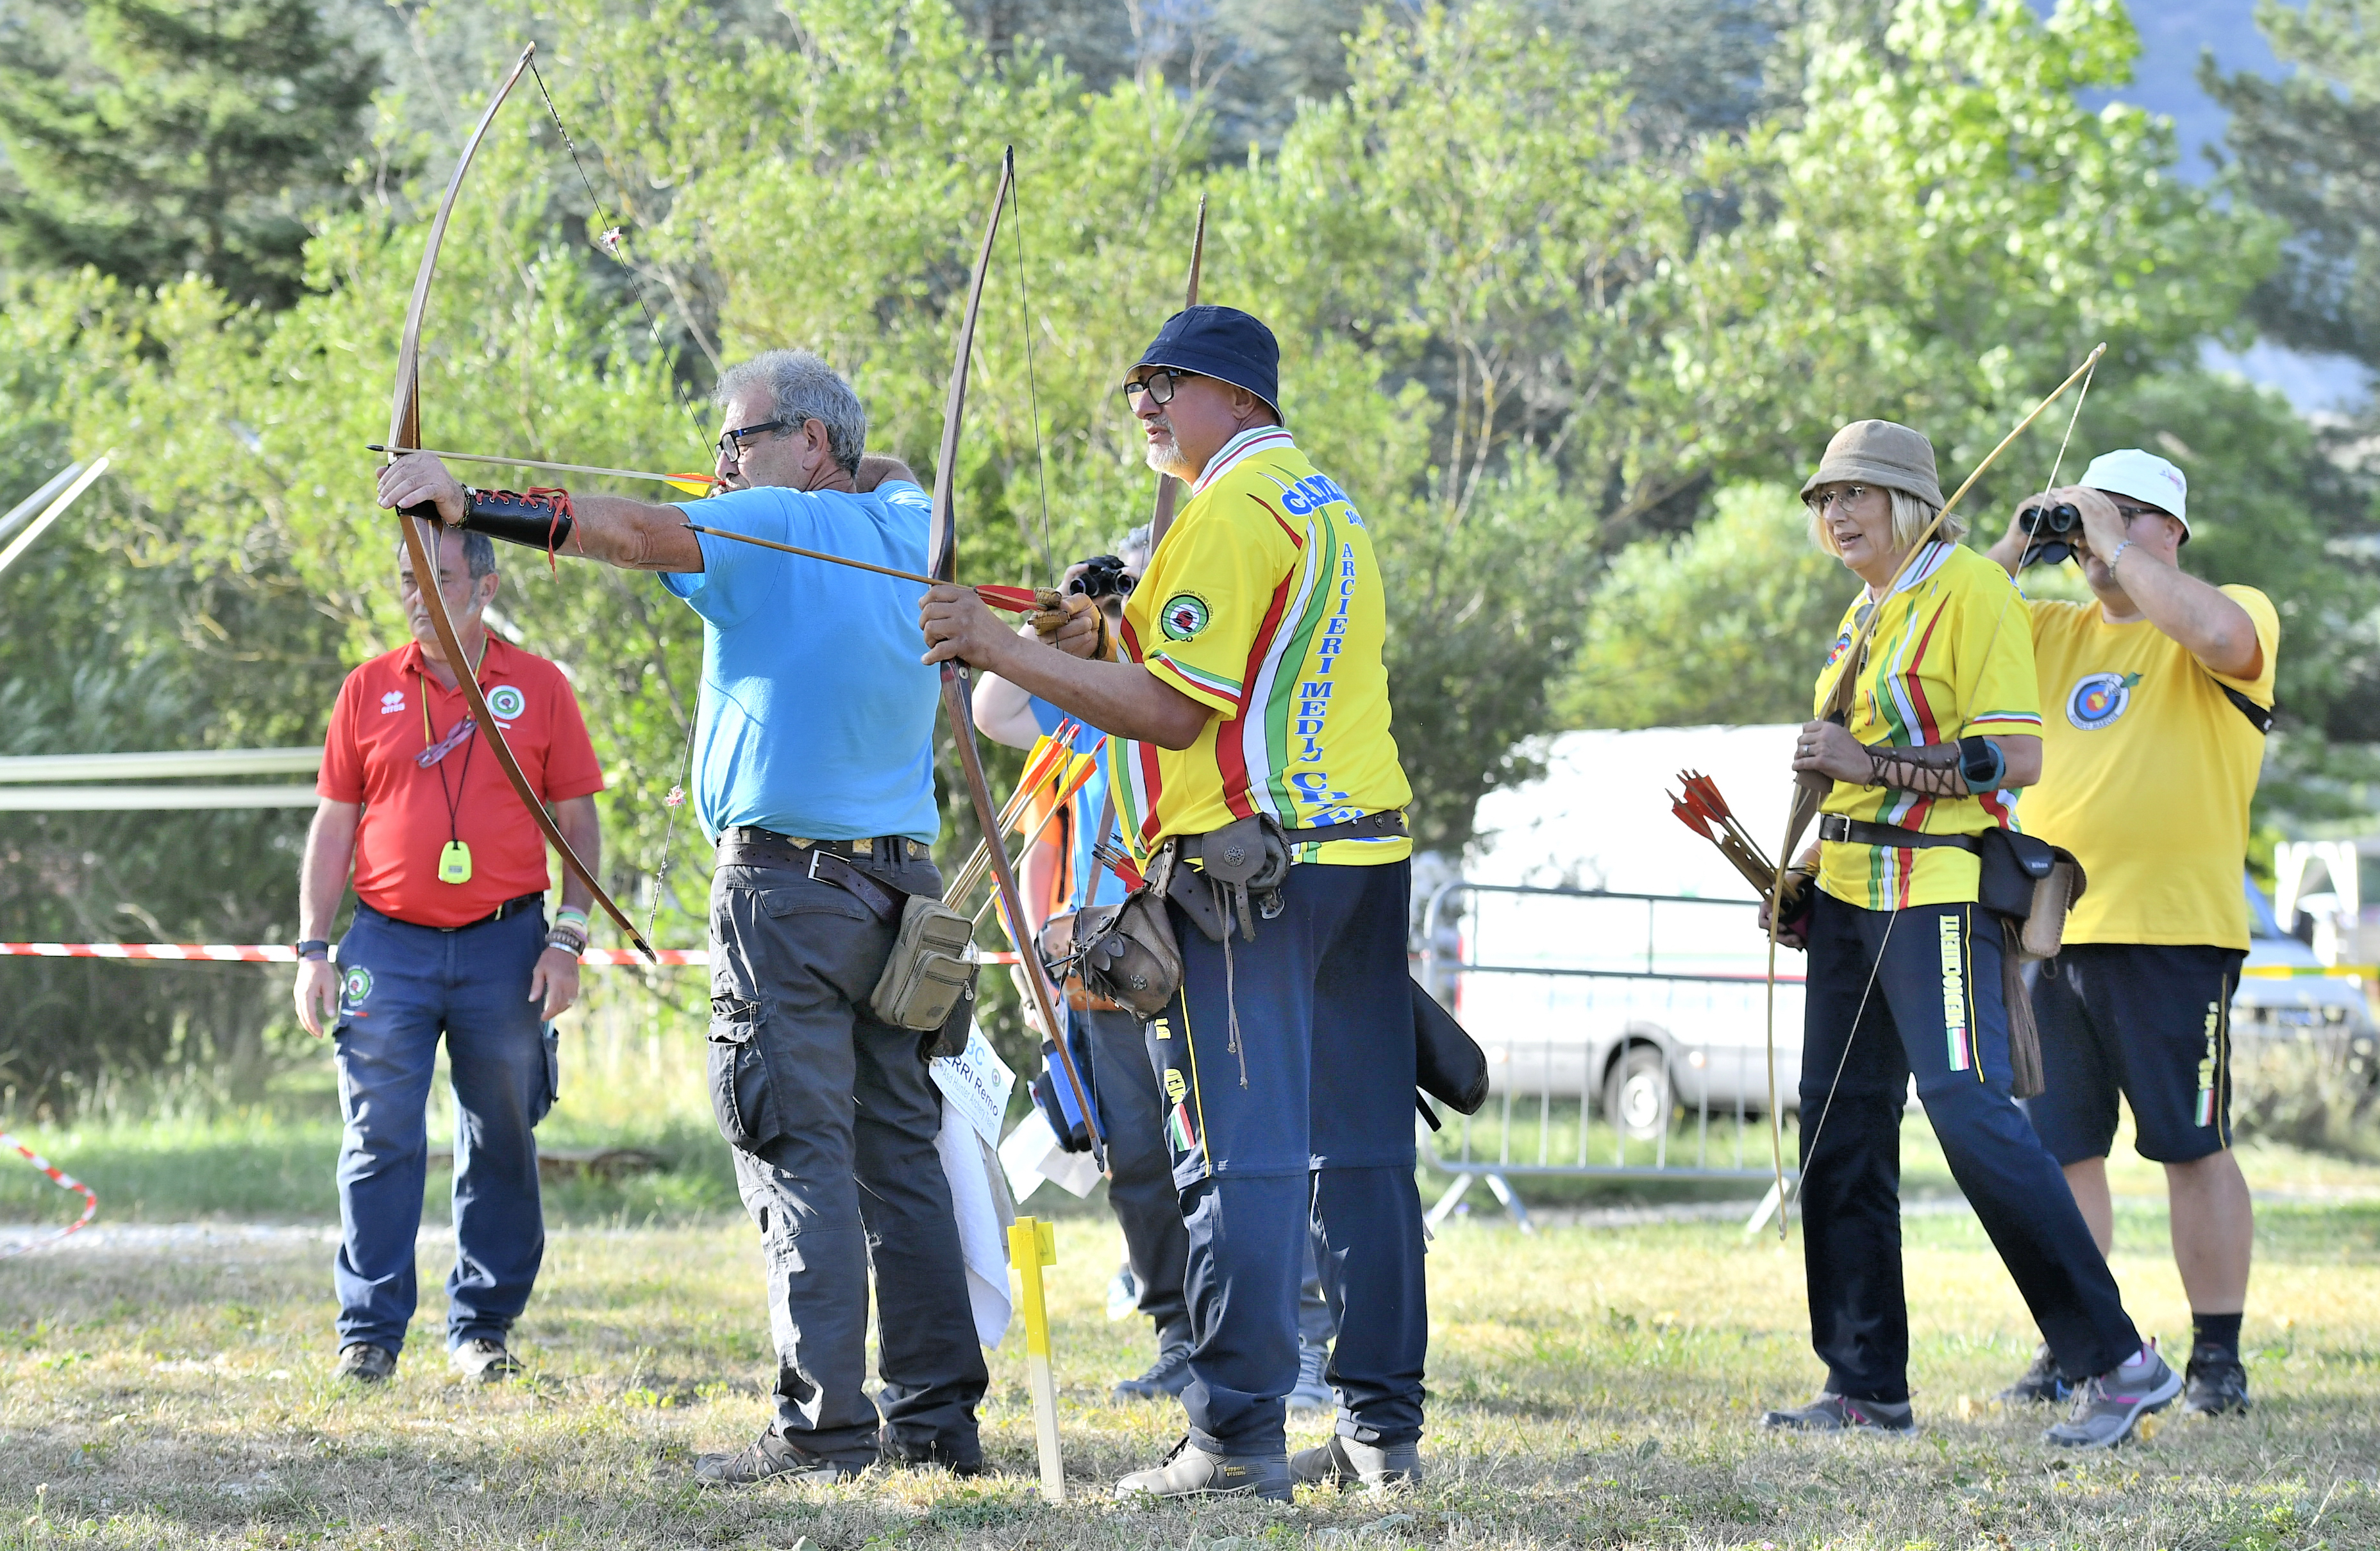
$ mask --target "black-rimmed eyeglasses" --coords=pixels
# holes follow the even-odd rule
[[[743,440],[764,433],[789,429],[790,422],[780,420],[770,420],[741,428],[726,430],[717,442],[717,450],[721,458],[729,462],[740,462]]]
[[[1161,406],[1171,403],[1181,379],[1195,374],[1174,369],[1161,367],[1145,378],[1128,380],[1122,384],[1121,391],[1129,405],[1136,408],[1135,401],[1138,394],[1146,393],[1152,403]]]

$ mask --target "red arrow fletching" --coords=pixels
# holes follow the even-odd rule
[[[1685,801],[1672,794],[1672,812],[1688,828],[1705,839],[1716,839],[1706,826],[1706,820]]]

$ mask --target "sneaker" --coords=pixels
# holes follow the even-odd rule
[[[1322,1445],[1299,1451],[1290,1461],[1292,1478],[1302,1484],[1326,1484],[1340,1487],[1354,1483],[1375,1491],[1396,1485],[1418,1483],[1423,1472],[1416,1441],[1392,1446],[1371,1445],[1335,1435]]]
[[[2182,1415],[2216,1415],[2249,1410],[2251,1403],[2247,1391],[2247,1380],[2243,1363],[2234,1351],[2210,1344],[2201,1344],[2192,1350],[2187,1364]]]
[[[482,1383],[492,1384],[522,1375],[524,1365],[509,1352],[502,1341],[485,1338],[469,1339],[449,1351],[449,1366],[461,1376]]]
[[[1139,1377],[1118,1381],[1113,1387],[1112,1396],[1118,1401],[1160,1400],[1178,1397],[1191,1383],[1190,1359],[1191,1348],[1186,1341],[1162,1347],[1153,1364]]]
[[[747,1485],[781,1477],[798,1484],[832,1484],[862,1474],[861,1469],[813,1454],[783,1438],[772,1426],[740,1451],[698,1455],[693,1471],[697,1484],[707,1486]]]
[[[1122,1321],[1136,1311],[1139,1290],[1135,1278],[1128,1262],[1119,1268],[1108,1286],[1106,1296],[1106,1315],[1111,1322]]]
[[[922,1447],[905,1447],[896,1443],[888,1428],[879,1428],[880,1459],[884,1463],[896,1466],[924,1469],[941,1468],[959,1477],[976,1477],[985,1473],[986,1468],[979,1444],[969,1450],[963,1451],[947,1447],[942,1440],[937,1439]]]
[[[356,1341],[342,1348],[332,1375],[334,1382],[370,1385],[384,1383],[393,1376],[397,1359],[394,1351],[377,1345]]]
[[[1301,1341],[1299,1371],[1296,1383],[1286,1398],[1287,1412],[1293,1416],[1336,1411],[1337,1396],[1327,1377],[1329,1349],[1325,1343]]]
[[[1897,1435],[1911,1435],[1916,1431],[1912,1403],[1853,1399],[1826,1391],[1804,1407],[1766,1412],[1760,1424],[1765,1429],[1822,1432],[1872,1430]]]
[[[1997,1398],[2003,1402],[2038,1402],[2055,1404],[2065,1402],[2071,1396],[2073,1386],[2064,1376],[2046,1342],[2038,1345],[2030,1366],[2013,1385],[1998,1393]]]
[[[2140,1417],[2163,1409],[2183,1391],[2183,1377],[2172,1370],[2152,1345],[2143,1345],[2137,1356],[2113,1371],[2076,1385],[2069,1419],[2044,1431],[2043,1441],[2068,1448],[2112,1448],[2131,1436]]]
[[[1293,1499],[1293,1486],[1286,1453],[1239,1457],[1210,1453],[1196,1447],[1185,1436],[1159,1466],[1126,1475],[1116,1484],[1115,1496],[1120,1499],[1141,1496],[1166,1498],[1206,1496],[1253,1496],[1268,1500],[1286,1502]]]

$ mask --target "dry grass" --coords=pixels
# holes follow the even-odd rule
[[[1113,1226],[1090,1215],[1062,1223],[1055,1311],[1072,1502],[1053,1509],[1038,1500],[1019,1341],[996,1351],[985,1439],[1001,1476],[970,1484],[932,1473],[886,1472],[844,1488],[705,1494],[687,1480],[691,1453],[741,1443],[761,1425],[767,1365],[751,1235],[739,1225],[555,1233],[538,1296],[516,1336],[534,1376],[492,1391],[449,1383],[428,1317],[390,1390],[359,1396],[329,1389],[328,1245],[299,1241],[67,1251],[7,1263],[0,1278],[0,1545],[741,1546],[1245,1547],[1339,1544],[1367,1546],[2373,1546],[2380,1537],[2380,1203],[2267,1207],[2249,1339],[2259,1408],[2246,1419],[2173,1425],[2111,1458],[2058,1457],[2034,1440],[2045,1418],[1978,1403],[2022,1365],[2033,1339],[2014,1294],[1970,1217],[1912,1218],[1909,1252],[1923,1435],[1912,1441],[1767,1439],[1751,1429],[1759,1408],[1815,1387],[1803,1319],[1799,1253],[1714,1223],[1522,1236],[1485,1219],[1452,1227],[1433,1251],[1432,1477],[1423,1489],[1378,1499],[1307,1495],[1293,1508],[1132,1509],[1102,1501],[1103,1486],[1172,1442],[1176,1408],[1105,1403],[1105,1382],[1146,1359],[1145,1332],[1106,1321],[1099,1305],[1117,1253]],[[2166,1252],[2161,1211],[2127,1210],[2118,1267],[2143,1326],[2183,1343],[2187,1314]],[[424,1244],[422,1285],[439,1286],[449,1252]]]

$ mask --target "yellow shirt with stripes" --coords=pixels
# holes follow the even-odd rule
[[[1384,588],[1367,527],[1345,492],[1312,467],[1284,427],[1263,426],[1240,433],[1210,460],[1151,559],[1125,610],[1121,639],[1126,656],[1214,713],[1189,748],[1174,752],[1146,742],[1121,745],[1119,798],[1123,831],[1143,858],[1169,837],[1206,834],[1257,811],[1269,814],[1295,838],[1295,831],[1404,806],[1412,797],[1390,730]],[[1298,860],[1349,865],[1387,865],[1411,854],[1405,836],[1301,845]]]
[[[2023,601],[2006,572],[1986,557],[1953,541],[1933,540],[1878,607],[1882,613],[1860,663],[1847,730],[1863,745],[1900,747],[1946,744],[1969,736],[2039,734],[2042,729],[2030,623]],[[1974,854],[1953,847],[1910,849],[1828,842],[1823,846],[1819,886],[1840,900],[1872,910],[1971,902],[1977,898],[1978,861]],[[2016,830],[2014,792],[2003,791],[1938,799],[1892,788],[1836,782],[1821,811],[1934,834],[1979,834],[1995,825]],[[1822,713],[1870,601],[1864,590],[1845,614],[1815,694],[1815,715]]]
[[[2249,613],[2261,648],[2260,671],[2252,679],[2214,674],[2186,648],[2146,620],[2109,624],[2096,602],[2032,601],[2031,629],[2046,721],[2043,780],[2024,799],[2027,830],[2074,852],[2088,885],[2066,920],[2066,942],[2250,947],[2243,878],[2252,803],[2265,750],[2265,738],[2222,692],[2228,684],[2267,710],[2273,703],[2280,624],[2272,602],[2254,588],[2229,586],[2219,588]]]

